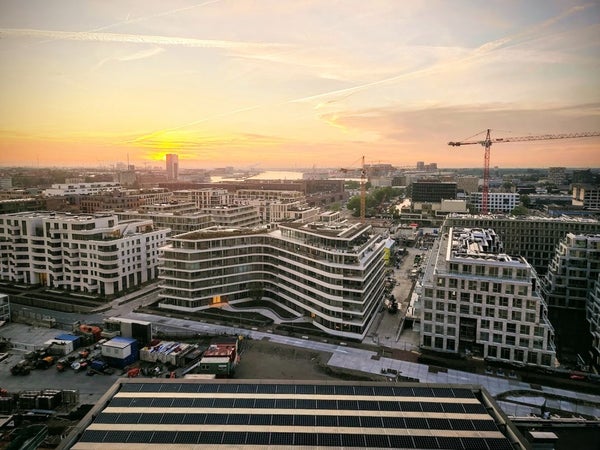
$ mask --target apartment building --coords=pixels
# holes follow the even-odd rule
[[[202,209],[205,208],[212,208],[222,206],[227,206],[232,204],[233,196],[227,189],[217,188],[204,188],[206,189],[191,190],[187,191],[190,201],[194,202],[198,208]]]
[[[488,192],[488,202],[487,206],[489,211],[493,213],[510,213],[515,207],[519,205],[520,198],[520,194],[516,193],[496,192]],[[469,197],[472,208],[477,212],[481,212],[482,208],[483,196],[483,192],[471,192]]]
[[[309,224],[295,223],[280,224],[277,229],[226,229],[215,228],[173,237],[165,248],[162,258],[160,308],[184,311],[196,311],[226,302],[241,302],[252,299],[256,290],[260,291],[264,300],[271,301],[305,319],[327,333],[341,337],[363,339],[383,298],[385,268],[383,259],[384,241],[378,234],[374,234],[370,225],[313,222]]]
[[[112,182],[95,182],[91,183],[60,183],[52,184],[50,188],[43,190],[43,196],[58,196],[81,195],[88,195],[115,190],[120,190],[122,187],[120,183]]]
[[[554,330],[547,317],[547,307],[540,293],[536,272],[524,258],[507,255],[497,234],[491,229],[451,228],[435,242],[423,280],[423,288],[417,307],[420,312],[421,326],[421,344],[423,348],[450,353],[470,353],[493,360],[552,367],[555,363]]]
[[[236,206],[223,206],[202,208],[204,212],[211,215],[213,221],[217,226],[224,227],[256,227],[260,225],[260,219],[257,207],[250,205],[238,205]]]
[[[211,215],[204,212],[158,212],[152,211],[148,212],[144,211],[125,211],[116,213],[120,220],[152,220],[156,228],[169,228],[168,236],[180,234],[207,228],[215,225]]]
[[[519,217],[489,214],[490,215],[448,215],[444,223],[444,228],[459,227],[493,229],[503,243],[505,252],[512,255],[519,255],[525,258],[535,269],[537,273],[541,276],[547,272],[548,266],[554,257],[556,247],[559,243],[568,233],[581,234],[600,234],[600,221],[592,219],[568,217],[553,218],[534,216]]]
[[[590,291],[586,309],[586,318],[589,324],[592,339],[590,353],[590,362],[596,373],[600,373],[600,274],[598,274]]]
[[[583,184],[573,184],[572,203],[573,206],[579,206],[589,210],[600,210],[600,186],[589,185]]]
[[[156,229],[151,220],[132,220],[119,222],[116,215],[109,214],[87,215],[72,215],[67,213],[28,212],[0,215],[0,279],[4,281],[44,286],[105,296],[113,295],[157,277],[159,249],[165,245],[168,229]]]

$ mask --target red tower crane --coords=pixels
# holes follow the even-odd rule
[[[488,214],[489,181],[490,149],[492,144],[502,143],[561,139],[591,137],[600,136],[600,132],[584,132],[578,133],[556,134],[533,135],[527,136],[516,137],[496,138],[492,139],[490,134],[491,130],[487,128],[485,140],[469,140],[454,142],[448,142],[448,145],[455,147],[457,146],[477,144],[481,145],[485,148],[484,153],[483,183],[482,196],[482,214]]]

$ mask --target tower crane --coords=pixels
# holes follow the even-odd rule
[[[366,201],[366,178],[365,157],[363,154],[361,161],[361,170],[360,193],[360,221],[363,222],[365,221]],[[342,168],[341,167],[340,172],[346,173],[352,169]]]
[[[488,211],[489,183],[490,149],[492,144],[503,143],[531,141],[564,139],[571,138],[579,138],[600,136],[600,132],[587,132],[560,134],[552,134],[534,135],[517,137],[491,138],[491,130],[487,128],[485,140],[476,140],[454,141],[448,142],[448,145],[455,147],[465,145],[478,144],[484,146],[483,190],[482,188],[482,213],[487,215]]]

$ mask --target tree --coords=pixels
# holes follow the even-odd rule
[[[528,210],[525,206],[521,205],[517,205],[511,212],[511,215],[518,216],[523,216],[528,214]]]

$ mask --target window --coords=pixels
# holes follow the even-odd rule
[[[528,348],[530,343],[530,340],[526,338],[520,338],[519,341],[519,346],[523,347]]]
[[[504,288],[506,294],[514,294],[514,285],[510,284],[506,284]]]
[[[530,335],[530,326],[528,325],[520,325],[520,334]]]
[[[523,314],[519,311],[512,311],[512,317],[511,315],[512,320],[517,321],[521,321],[522,315]]]
[[[513,307],[516,308],[522,308],[522,299],[518,298],[513,298]]]
[[[489,339],[489,332],[485,331],[481,331],[480,334],[480,340],[483,341],[488,341]]]
[[[514,346],[515,344],[515,336],[509,335],[507,335],[506,338],[506,344]]]
[[[493,277],[497,277],[499,272],[497,267],[489,267],[489,276]]]
[[[493,325],[493,329],[496,331],[503,331],[503,322],[499,321],[494,321]]]
[[[504,309],[500,309],[499,311],[498,309],[498,317],[502,319],[507,319],[508,317],[508,311]]]
[[[431,336],[428,335],[424,335],[423,340],[423,345],[426,347],[431,347]]]
[[[446,346],[447,350],[454,351],[456,347],[455,340],[453,339],[448,339],[447,342]]]
[[[492,283],[492,291],[495,293],[501,293],[501,288],[503,286],[499,283]]]
[[[468,274],[472,273],[472,266],[470,265],[464,264],[462,267],[462,273]]]
[[[475,271],[476,275],[478,275],[483,276],[485,273],[485,266],[484,266],[479,265],[475,266]]]
[[[435,340],[435,348],[443,349],[443,338],[441,337],[436,337]]]
[[[493,308],[486,308],[486,316],[492,318],[496,317],[495,316],[495,309]]]
[[[488,356],[493,357],[497,357],[497,347],[492,345],[491,345],[489,346],[488,347]]]
[[[490,321],[486,319],[482,319],[480,322],[480,328],[489,329],[490,323]]]
[[[439,277],[437,279],[437,286],[440,287],[445,287],[445,278]]]
[[[481,281],[483,282],[480,282],[480,291],[485,292],[489,291],[489,282],[485,281]]]
[[[503,359],[510,360],[511,358],[510,352],[510,348],[507,348],[505,347],[501,349],[501,358]]]
[[[456,312],[456,305],[455,303],[451,303],[447,305],[447,308],[448,312]]]
[[[476,291],[477,289],[477,282],[473,280],[469,280],[468,283],[468,289]]]
[[[502,343],[502,335],[500,334],[494,333],[493,336],[493,342],[496,343]]]

